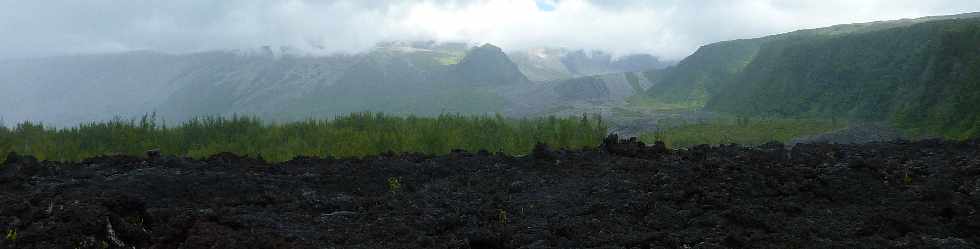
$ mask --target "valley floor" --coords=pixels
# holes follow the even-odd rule
[[[697,146],[679,151],[609,137],[600,149],[568,151],[536,148],[533,154],[522,157],[484,153],[455,152],[444,156],[382,155],[357,159],[299,158],[277,165],[224,153],[199,160],[166,156],[147,158],[120,156],[92,158],[78,163],[39,162],[23,156],[9,156],[0,170],[0,233],[0,248],[490,248],[977,248],[980,244],[980,144],[976,142],[946,142],[938,140],[850,145],[800,144],[792,147],[770,144],[754,148]]]

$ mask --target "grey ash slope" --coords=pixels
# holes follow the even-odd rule
[[[199,57],[206,62],[184,72],[172,81],[181,82],[183,87],[172,94],[159,106],[160,112],[166,117],[176,120],[182,120],[192,117],[206,115],[223,115],[238,113],[265,116],[280,112],[292,99],[304,96],[310,92],[334,84],[342,78],[344,72],[353,67],[360,56],[301,57],[287,57],[277,58],[265,56],[245,56],[233,53],[214,52],[192,55],[190,57]]]

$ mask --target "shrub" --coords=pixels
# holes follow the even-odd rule
[[[387,185],[389,190],[391,194],[396,194],[400,192],[402,186],[400,178],[394,177],[389,177],[387,180]]]
[[[8,229],[5,236],[5,239],[9,241],[15,242],[17,239],[17,231],[14,227],[14,229]]]

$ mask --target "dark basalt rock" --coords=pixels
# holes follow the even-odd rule
[[[634,137],[624,140],[620,140],[617,134],[611,134],[606,137],[600,147],[607,152],[614,155],[630,157],[651,158],[658,158],[665,154],[669,153],[670,151],[663,142],[658,141],[652,146],[648,146]]]
[[[384,156],[343,159],[299,158],[275,165],[225,152],[200,160],[163,155],[159,160],[124,156],[101,156],[76,163],[42,162],[14,153],[0,170],[0,234],[17,230],[17,241],[0,237],[0,248],[144,248],[524,248],[979,248],[980,236],[980,161],[976,147],[966,142],[941,141],[878,143],[859,145],[799,144],[789,152],[780,143],[754,147],[731,145],[670,150],[661,143],[649,146],[639,141],[609,136],[599,149],[555,150],[541,144],[527,157],[458,151],[442,156],[390,153]]]
[[[152,149],[154,150],[149,150],[145,152],[145,154],[147,157],[147,158],[152,160],[159,159],[159,158],[161,155],[161,150],[159,149]]]
[[[15,177],[28,177],[34,175],[45,175],[50,173],[46,171],[45,166],[38,162],[38,161],[35,157],[28,155],[20,155],[14,152],[10,152],[2,165],[0,165],[0,178]]]
[[[532,157],[536,159],[543,160],[551,160],[555,159],[555,154],[550,148],[547,144],[541,143],[536,143],[533,149],[532,150]]]

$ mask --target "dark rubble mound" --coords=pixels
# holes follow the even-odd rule
[[[252,157],[224,153],[201,160],[163,155],[143,157],[105,156],[74,163],[39,161],[17,154],[0,167],[0,243],[0,248],[539,248],[978,248],[980,244],[980,146],[977,142],[905,141],[856,145],[800,144],[790,148],[777,143],[756,147],[729,145],[670,150],[659,144],[649,146],[638,141],[610,136],[599,149],[555,150],[540,144],[530,156],[519,157],[481,152],[456,151],[444,156],[387,153],[376,156],[346,159],[303,157],[275,165]]]
[[[609,153],[614,155],[628,157],[634,157],[651,159],[660,158],[664,155],[670,152],[670,151],[662,141],[657,141],[652,146],[648,146],[634,137],[624,140],[619,139],[618,135],[614,134],[610,134],[605,138],[600,146],[600,148]]]

